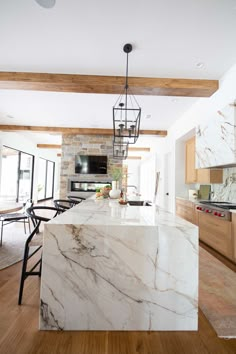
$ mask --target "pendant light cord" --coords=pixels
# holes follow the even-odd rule
[[[125,108],[127,109],[127,97],[128,91],[127,93],[128,89],[128,54],[130,53],[127,53],[126,69],[126,75],[125,90]],[[127,110],[125,112],[125,119],[127,122]],[[126,124],[126,130],[127,128],[127,123]]]

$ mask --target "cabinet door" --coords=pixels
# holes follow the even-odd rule
[[[233,250],[233,260],[236,264],[236,214],[234,213],[232,213],[232,234]]]
[[[185,183],[196,183],[197,181],[197,172],[195,168],[195,137],[192,138],[186,142],[186,156],[185,163],[186,161],[185,172]]]
[[[223,183],[223,169],[198,169],[197,172],[197,182],[200,183]]]
[[[176,199],[176,214],[186,220],[194,224],[196,224],[195,215],[195,204],[190,201],[178,199]]]
[[[197,172],[197,179],[198,183],[210,183],[210,171],[207,169],[198,169]]]
[[[233,258],[232,240],[231,225],[230,221],[223,220],[215,218],[205,213],[199,212],[199,235],[200,239],[213,248],[227,257],[231,259]]]

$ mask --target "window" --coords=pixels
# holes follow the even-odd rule
[[[27,153],[22,152],[18,150],[3,146],[2,151],[2,160],[1,183],[1,189],[0,191],[1,199],[12,201],[20,202],[24,202],[28,199],[32,199],[33,182],[34,162],[34,156]]]
[[[38,200],[43,200],[53,198],[54,180],[55,163],[51,161],[41,158],[39,160],[39,167],[38,172],[39,170],[38,179]]]

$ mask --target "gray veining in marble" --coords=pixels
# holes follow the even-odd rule
[[[236,165],[236,143],[235,139],[236,135],[236,120],[235,105],[230,104],[221,110],[217,111],[213,117],[206,117],[206,121],[197,127],[196,132],[196,168],[200,168],[220,166],[232,164]]]

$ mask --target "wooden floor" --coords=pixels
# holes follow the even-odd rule
[[[17,306],[18,290],[21,267],[21,262],[1,271],[0,272],[0,354],[93,354],[176,354],[209,353],[213,354],[236,353],[236,340],[233,339],[229,340],[219,339],[201,311],[199,311],[199,330],[196,332],[71,332],[38,331],[39,297],[39,281],[38,277],[30,277],[26,281],[22,306]]]

